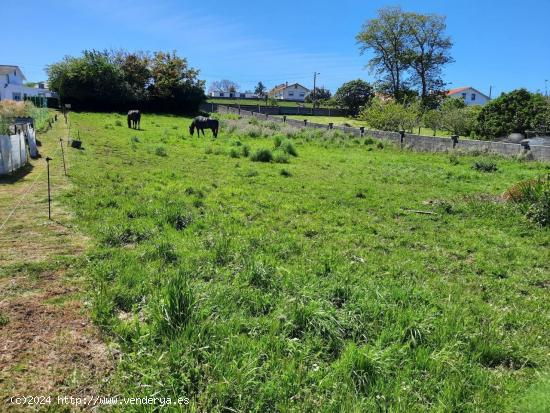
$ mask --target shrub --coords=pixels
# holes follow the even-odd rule
[[[292,173],[286,169],[283,169],[280,171],[280,175],[286,177],[291,177],[292,175]]]
[[[293,156],[298,156],[297,150],[296,149],[291,141],[287,139],[288,140],[283,141],[281,145],[280,144],[280,149],[284,151],[286,153]]]
[[[240,156],[240,152],[234,148],[232,148],[229,153],[229,156],[232,158],[239,158]]]
[[[273,159],[273,155],[271,151],[271,150],[263,148],[260,148],[262,149],[258,149],[251,157],[251,160],[255,162],[271,162]]]
[[[515,202],[522,206],[528,219],[533,222],[542,226],[550,226],[550,174],[547,176],[520,182],[508,189],[503,196],[504,200]]]
[[[133,143],[134,142],[136,143],[140,142],[139,138],[137,136],[133,136],[131,139]]]
[[[367,145],[371,145],[375,143],[375,140],[371,137],[367,137],[366,139],[365,137],[364,144]]]
[[[190,323],[195,305],[195,299],[193,290],[190,285],[188,276],[181,270],[170,277],[162,289],[158,297],[154,312],[154,325],[159,336],[171,336]]]
[[[383,149],[384,147],[384,146],[382,142],[378,142],[376,146],[378,147],[376,148]]]
[[[274,156],[274,162],[279,163],[289,163],[289,159],[287,155],[285,153],[281,152],[276,152]]]
[[[115,126],[120,127],[122,126],[122,123],[118,118],[115,122]]]
[[[158,156],[165,157],[167,156],[167,152],[165,148],[163,147],[157,147],[155,150],[155,154]]]
[[[248,157],[250,153],[250,149],[248,145],[244,145],[242,148],[242,154],[244,157]]]
[[[494,172],[498,170],[496,163],[488,161],[476,161],[472,167],[475,170],[483,172]]]

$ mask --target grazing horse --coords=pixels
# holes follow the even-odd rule
[[[128,128],[140,129],[140,124],[141,114],[139,110],[130,110],[129,112],[128,110],[127,118]]]
[[[211,129],[213,133],[214,138],[217,138],[219,127],[219,121],[215,119],[211,119],[203,116],[199,116],[194,118],[189,128],[191,136],[193,136],[195,127],[197,130],[198,135],[200,138],[200,133],[202,130],[203,136],[205,136],[204,129]]]

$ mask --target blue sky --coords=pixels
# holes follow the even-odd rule
[[[550,79],[550,44],[547,25],[550,14],[550,0],[432,0],[392,2],[373,0],[305,1],[280,0],[276,2],[250,1],[180,1],[104,0],[84,1],[72,0],[22,1],[1,0],[3,10],[13,10],[17,16],[26,16],[20,31],[13,20],[13,30],[4,30],[0,56],[0,64],[19,64],[30,81],[45,79],[44,67],[66,55],[78,55],[82,49],[175,50],[187,58],[192,66],[201,70],[201,78],[208,82],[224,78],[236,81],[242,90],[251,89],[260,80],[269,87],[286,81],[299,82],[311,88],[313,71],[321,72],[317,83],[334,90],[345,81],[358,78],[372,81],[373,77],[364,68],[369,56],[360,56],[354,38],[365,20],[374,17],[379,8],[389,5],[399,5],[406,10],[447,15],[448,32],[454,41],[452,54],[456,62],[446,67],[444,79],[450,83],[449,87],[474,86],[486,94],[493,85],[493,96],[520,87],[544,91],[545,79]]]

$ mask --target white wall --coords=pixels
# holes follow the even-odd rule
[[[307,89],[299,85],[290,85],[284,89],[283,92],[283,99],[287,100],[291,100],[304,101],[308,93]]]
[[[465,104],[470,106],[471,105],[483,105],[490,100],[484,96],[474,89],[472,88],[468,88],[457,93],[449,95],[449,97],[464,99]],[[472,99],[472,95],[475,95],[475,99]]]

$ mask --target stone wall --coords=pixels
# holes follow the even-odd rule
[[[510,157],[517,156],[524,156],[528,159],[540,161],[550,161],[550,146],[535,146],[525,147],[519,144],[466,139],[459,139],[455,144],[451,138],[436,137],[408,134],[404,134],[402,140],[400,133],[387,131],[371,130],[342,126],[333,126],[333,128],[358,137],[371,137],[377,139],[391,141],[405,148],[418,151],[433,152],[450,152],[491,153]],[[227,106],[217,105],[217,111],[221,113],[230,113],[278,122],[283,122],[296,127],[304,127],[328,129],[330,125],[286,119],[282,116],[273,116],[269,114],[255,112]]]
[[[314,110],[312,108],[293,106],[264,106],[240,104],[241,111],[242,110],[257,112],[265,114],[266,113],[270,115],[305,115],[328,116],[345,116],[345,112],[340,109],[318,108]],[[223,105],[215,103],[202,103],[199,110],[212,113],[217,112],[219,106],[231,107],[239,109],[239,105],[235,104],[227,104]]]

